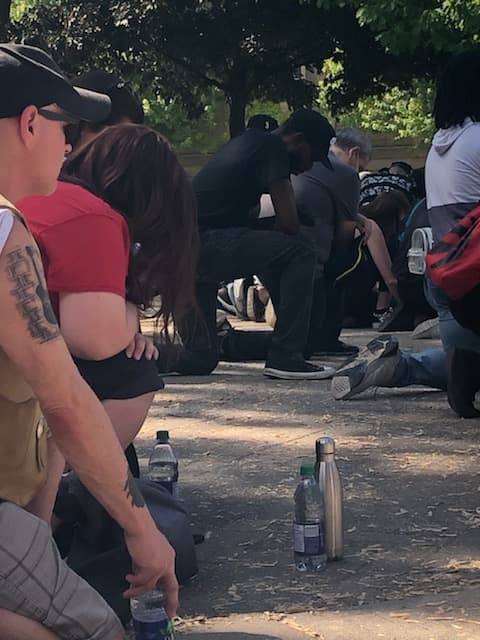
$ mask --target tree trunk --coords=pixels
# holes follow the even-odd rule
[[[229,96],[229,105],[230,109],[229,120],[229,125],[230,137],[232,138],[242,133],[245,129],[245,116],[247,101],[244,95],[231,93]]]
[[[0,39],[5,42],[9,22],[10,18],[10,12],[12,0],[0,0]]]

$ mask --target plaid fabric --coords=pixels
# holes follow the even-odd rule
[[[0,599],[1,607],[37,621],[51,630],[64,640],[114,640],[122,630],[121,622],[97,592],[71,570],[61,559],[49,529],[45,523],[14,504],[4,502],[0,504]]]

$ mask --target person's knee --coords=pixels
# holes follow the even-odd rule
[[[2,630],[1,636],[2,640],[33,640],[60,640],[59,636],[37,622],[21,615],[5,609],[0,609],[0,627]],[[123,636],[119,636],[117,640],[123,639]]]

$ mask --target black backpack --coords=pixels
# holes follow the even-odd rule
[[[125,625],[130,619],[130,603],[121,596],[128,586],[124,578],[131,570],[131,561],[124,542],[122,530],[79,481],[74,473],[62,479],[55,509],[65,522],[54,535],[62,555],[66,557],[67,564],[99,592]],[[198,569],[194,543],[189,517],[185,510],[169,492],[157,484],[146,480],[136,480],[151,514],[159,529],[166,536],[176,553],[176,575],[179,583],[183,584],[198,573]]]

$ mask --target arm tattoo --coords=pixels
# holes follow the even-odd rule
[[[6,270],[7,279],[12,283],[13,287],[9,292],[16,300],[17,308],[28,324],[28,329],[32,338],[42,343],[55,339],[60,335],[55,315],[54,315],[41,271],[37,263],[40,259],[39,253],[35,246],[28,245],[23,248],[19,246],[15,247],[6,254],[7,265]]]
[[[143,496],[139,488],[137,483],[131,474],[129,469],[127,476],[126,482],[124,488],[128,498],[131,500],[132,506],[140,508],[145,507],[145,501]]]

